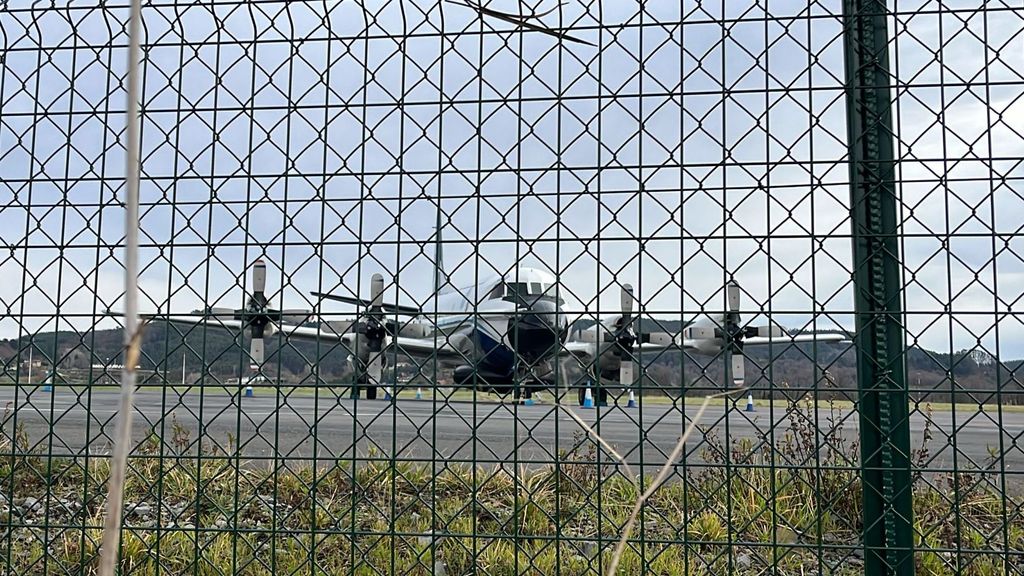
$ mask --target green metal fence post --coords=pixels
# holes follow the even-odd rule
[[[910,440],[901,307],[901,283],[894,176],[893,130],[892,126],[886,2],[878,0],[845,0],[843,6],[848,130],[851,183],[851,222],[853,243],[860,428],[864,527],[865,574],[910,575],[914,573]]]

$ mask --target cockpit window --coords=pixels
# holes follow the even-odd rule
[[[492,291],[492,298],[500,297],[499,290],[504,290],[503,296],[506,300],[530,296],[531,300],[537,297],[545,297],[555,299],[560,305],[565,302],[560,298],[556,298],[556,288],[555,284],[536,282],[512,282],[501,284]]]
[[[525,296],[530,294],[528,284],[526,283],[506,283],[506,296]]]

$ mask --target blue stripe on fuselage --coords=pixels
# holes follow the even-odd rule
[[[486,370],[501,374],[510,374],[514,371],[515,357],[514,352],[509,348],[495,339],[479,326],[474,326],[474,334],[479,340],[483,355],[479,363],[480,367]]]

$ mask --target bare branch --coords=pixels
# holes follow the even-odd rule
[[[467,7],[475,10],[482,15],[490,16],[516,25],[522,28],[539,32],[561,39],[596,47],[593,43],[567,34],[563,32],[525,21],[527,18],[534,19],[547,15],[563,5],[561,3],[547,11],[539,14],[534,11],[527,15],[512,14],[498,11],[485,7],[470,0],[459,1],[453,0],[445,0],[450,3]]]

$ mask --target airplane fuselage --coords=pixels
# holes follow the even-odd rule
[[[560,306],[556,278],[549,273],[533,268],[521,267],[503,276],[495,276],[468,287],[445,287],[421,308],[423,313],[404,325],[398,334],[420,339],[432,340],[436,346],[449,346],[460,352],[454,358],[450,355],[437,360],[440,367],[454,369],[456,383],[504,390],[511,386],[517,375],[544,366],[545,362],[556,354],[567,333],[567,323]]]

